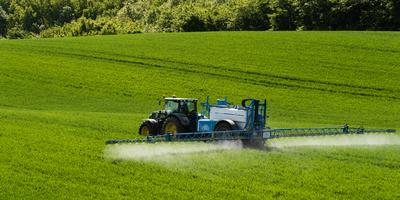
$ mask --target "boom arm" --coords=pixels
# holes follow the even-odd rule
[[[353,128],[285,128],[280,129],[266,129],[256,132],[249,132],[244,130],[228,131],[203,132],[199,133],[198,132],[190,133],[179,133],[175,135],[168,134],[164,135],[152,136],[147,136],[146,138],[138,139],[110,140],[106,141],[106,144],[129,143],[145,143],[168,142],[193,141],[208,141],[231,140],[265,140],[277,138],[288,137],[320,136],[327,135],[357,134],[374,133],[394,133],[397,131],[393,129],[375,129]]]

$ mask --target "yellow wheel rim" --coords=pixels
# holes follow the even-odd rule
[[[175,124],[173,123],[168,123],[167,125],[166,123],[165,131],[166,133],[171,134],[176,134],[177,132],[177,128]]]
[[[141,130],[141,135],[146,136],[150,135],[149,134],[149,130],[148,126],[143,126]]]

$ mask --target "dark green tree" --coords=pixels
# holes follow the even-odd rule
[[[7,23],[8,17],[7,13],[3,10],[2,6],[0,6],[0,37],[2,37],[6,35],[7,31]]]
[[[23,16],[23,29],[27,31],[33,31],[34,28],[33,25],[35,23],[36,19],[36,14],[34,10],[30,6],[25,8]]]
[[[238,30],[266,30],[270,28],[270,26],[268,16],[269,10],[267,3],[258,1],[256,0],[252,0],[239,7],[236,13],[235,19],[234,21],[235,29]]]
[[[62,8],[59,15],[58,23],[62,25],[65,23],[67,23],[71,22],[74,18],[74,12],[72,8],[73,7],[71,7],[67,5],[67,6],[62,7]]]
[[[332,5],[331,1],[327,0],[299,0],[296,8],[298,17],[297,22],[297,26],[300,27],[304,30],[326,30],[331,29],[330,25],[331,19],[331,13]]]
[[[391,20],[391,25],[390,29],[400,31],[400,0],[391,0],[390,6]]]
[[[295,7],[292,2],[291,0],[271,0],[270,4],[271,10],[271,14],[267,15],[269,16],[269,20],[271,24],[271,29],[276,30],[294,30],[297,28],[296,21],[297,18],[296,13]]]
[[[204,31],[206,30],[206,26],[205,23],[199,16],[195,15],[191,15],[183,22],[182,27],[183,31],[188,32]]]

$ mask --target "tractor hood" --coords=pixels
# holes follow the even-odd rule
[[[170,110],[158,110],[160,111],[155,111],[150,114],[149,118],[152,119],[161,119],[165,118],[170,114],[173,112]]]

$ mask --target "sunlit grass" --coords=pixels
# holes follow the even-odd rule
[[[400,62],[397,55],[400,51],[400,35],[396,33],[364,32],[219,32],[211,33],[148,34],[54,39],[0,41],[0,199],[20,198],[45,199],[71,198],[80,199],[118,198],[151,199],[203,198],[208,199],[246,199],[277,198],[316,199],[327,198],[398,199],[399,172],[399,146],[301,147],[279,148],[268,151],[248,150],[223,150],[172,155],[170,159],[134,160],[112,160],[105,158],[105,141],[109,139],[138,137],[137,130],[141,122],[154,110],[160,109],[158,99],[165,95],[199,98],[202,102],[207,95],[217,99],[227,96],[238,105],[243,98],[268,98],[269,124],[273,127],[341,127],[345,122],[353,126],[398,128],[400,120]]]

